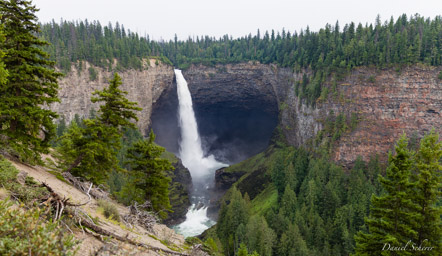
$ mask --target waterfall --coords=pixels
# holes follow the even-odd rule
[[[180,70],[175,69],[175,73],[177,85],[177,92],[179,104],[179,124],[181,131],[181,137],[179,154],[183,164],[191,173],[193,184],[193,191],[191,200],[193,204],[186,215],[186,221],[174,227],[177,231],[185,236],[196,236],[215,223],[207,217],[207,206],[205,204],[208,198],[206,198],[209,183],[213,181],[215,170],[228,165],[217,161],[213,155],[208,156],[204,156],[193,107],[191,95],[186,82]]]

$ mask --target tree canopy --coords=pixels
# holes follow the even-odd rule
[[[2,32],[0,43],[0,49],[2,49],[3,63],[0,67],[1,82],[0,95],[0,144],[14,153],[29,160],[40,160],[40,153],[47,153],[50,142],[55,133],[55,127],[52,120],[57,117],[56,113],[43,107],[57,101],[58,86],[57,79],[61,74],[54,71],[55,62],[49,60],[49,55],[41,48],[49,44],[36,36],[40,31],[35,13],[38,9],[29,1],[15,0],[13,1],[0,1],[0,25]],[[9,73],[6,81],[4,69]]]

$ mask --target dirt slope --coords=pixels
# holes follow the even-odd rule
[[[99,207],[96,200],[92,199],[89,203],[81,207],[92,218],[98,218],[101,228],[123,237],[129,238],[135,241],[155,247],[160,248],[165,251],[159,252],[155,251],[133,246],[133,245],[120,242],[114,239],[99,239],[92,235],[86,232],[78,231],[74,231],[74,234],[80,243],[77,255],[168,255],[172,255],[172,248],[178,252],[187,254],[184,249],[184,240],[183,236],[176,233],[164,225],[154,225],[154,233],[150,233],[140,226],[136,226],[132,229],[120,223],[106,219],[99,210]],[[14,166],[21,172],[25,172],[39,182],[45,183],[52,188],[56,193],[65,198],[69,198],[71,203],[81,204],[88,201],[89,197],[79,190],[67,183],[58,179],[43,167],[39,166],[31,166],[9,159]],[[129,212],[127,208],[114,202],[117,207],[121,216]],[[169,247],[164,244],[169,244]]]

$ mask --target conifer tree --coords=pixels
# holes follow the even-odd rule
[[[407,148],[408,145],[406,136],[402,135],[395,148],[396,155],[389,154],[389,165],[386,171],[386,177],[379,177],[382,186],[387,193],[380,196],[373,196],[370,217],[365,220],[370,233],[364,233],[360,231],[355,237],[357,243],[356,250],[357,255],[390,255],[389,247],[403,247],[411,240],[417,237],[417,233],[414,227],[416,220],[416,216],[415,212],[417,208],[416,204],[410,199],[413,192],[414,184],[410,182],[410,178],[412,165],[412,154]],[[396,255],[411,255],[411,251],[402,250],[400,251],[395,251]]]
[[[171,206],[169,200],[169,184],[171,180],[170,178],[166,176],[166,171],[174,169],[169,160],[160,157],[165,150],[164,148],[154,143],[155,137],[154,133],[151,131],[148,139],[139,141],[134,144],[133,147],[128,149],[128,163],[132,170],[132,175],[134,178],[133,185],[144,192],[144,198],[150,201],[154,210],[159,212],[160,217],[165,218],[168,214],[163,210],[170,210]]]
[[[442,144],[439,140],[438,134],[433,130],[421,140],[420,146],[415,157],[417,177],[415,196],[413,199],[417,204],[418,208],[417,212],[419,216],[417,223],[416,230],[418,234],[416,242],[416,246],[429,247],[434,247],[430,250],[416,251],[417,255],[442,255],[442,249],[440,245],[442,240],[441,227],[441,221],[442,207],[437,205],[441,198],[441,194],[440,190],[441,184],[441,174],[442,168],[441,164],[442,152]]]
[[[132,119],[138,121],[137,114],[133,111],[139,111],[143,109],[136,107],[137,103],[129,101],[126,97],[127,93],[126,91],[122,91],[119,87],[122,83],[121,77],[116,73],[115,73],[113,78],[110,82],[109,87],[102,90],[93,92],[93,95],[97,95],[97,97],[92,97],[91,100],[93,103],[98,102],[104,102],[104,104],[100,106],[98,119],[102,124],[119,129],[123,127],[132,128],[136,128],[135,124],[130,120]]]
[[[8,72],[7,71],[3,62],[4,55],[5,55],[4,51],[0,48],[0,86],[3,86],[7,81]],[[0,26],[0,45],[4,42],[5,38],[3,32],[3,26]],[[1,130],[1,126],[0,128]]]
[[[97,117],[93,119],[87,119],[80,121],[80,125],[72,125],[68,132],[63,135],[61,140],[61,144],[57,151],[61,160],[61,165],[67,171],[71,172],[75,175],[84,177],[96,183],[100,183],[104,182],[111,170],[118,168],[117,152],[121,145],[122,129],[126,127],[136,127],[129,119],[137,120],[136,114],[131,111],[140,110],[135,102],[131,102],[125,98],[126,92],[119,89],[121,82],[121,78],[116,73],[108,86],[101,91],[96,91],[92,94],[99,96],[91,98],[93,102],[103,102],[104,104],[100,106]]]
[[[35,13],[38,9],[30,1],[18,0],[0,1],[0,24],[3,28],[5,39],[0,45],[5,54],[3,61],[9,74],[8,81],[0,87],[0,145],[14,151],[21,156],[30,160],[40,160],[39,153],[47,153],[51,140],[55,133],[55,127],[52,120],[57,117],[56,113],[43,107],[59,100],[57,96],[58,88],[57,79],[61,74],[54,71],[54,62],[49,61],[49,56],[41,47],[47,45],[47,42],[41,40],[35,35],[40,31]]]

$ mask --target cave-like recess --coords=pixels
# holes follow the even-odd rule
[[[278,107],[276,98],[270,90],[263,90],[254,84],[253,80],[218,79],[214,78],[208,80],[191,77],[188,81],[192,96],[194,109],[204,150],[208,154],[213,154],[219,160],[230,164],[239,162],[264,150],[268,145],[274,130],[278,122]],[[176,88],[176,80],[173,85],[162,93],[161,97],[154,105],[151,118],[153,131],[156,135],[156,142],[171,152],[177,154],[179,150],[180,131],[177,117],[178,103]]]

